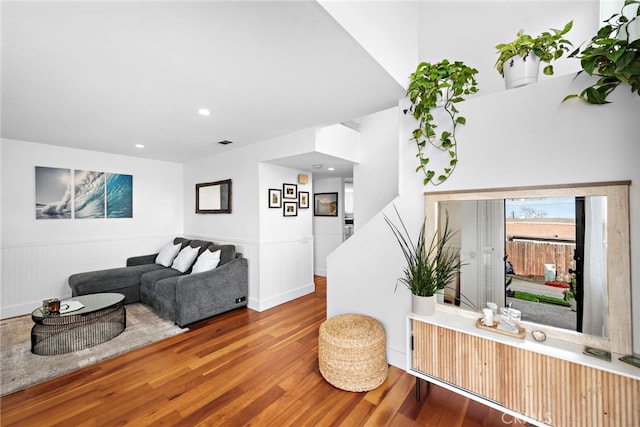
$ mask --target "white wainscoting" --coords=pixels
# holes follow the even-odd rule
[[[127,257],[154,253],[176,236],[171,235],[116,238],[112,240],[79,240],[51,243],[28,243],[3,247],[1,256],[2,268],[2,281],[0,285],[0,318],[12,317],[29,313],[41,304],[43,299],[52,297],[67,298],[72,294],[67,282],[69,276],[73,273],[125,266]]]
[[[313,292],[315,288],[313,280],[313,236],[305,236],[295,239],[261,242],[260,247],[260,290],[258,306],[257,310],[262,311]]]
[[[154,253],[176,236],[173,235],[107,240],[71,241],[52,243],[36,243],[2,247],[2,278],[0,298],[0,319],[27,314],[40,305],[43,299],[52,297],[67,298],[72,294],[67,282],[69,276],[73,273],[125,266],[127,257]],[[209,240],[221,244],[234,244],[248,261],[249,271],[249,307],[257,311],[262,311],[312,292],[316,289],[313,282],[313,236],[306,236],[294,239],[262,242],[235,240],[201,235],[186,235],[187,238]]]

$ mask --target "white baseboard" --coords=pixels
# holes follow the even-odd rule
[[[262,300],[250,300],[249,307],[257,311],[264,311],[279,305],[311,293],[315,291],[315,283],[311,283],[297,289]]]
[[[404,350],[402,351],[388,347],[387,346],[387,351],[388,363],[391,365],[403,370],[406,370],[406,354]]]

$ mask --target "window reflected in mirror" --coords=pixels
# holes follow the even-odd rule
[[[511,307],[522,311],[522,320],[589,334],[604,338],[608,336],[608,315],[606,249],[606,196],[548,197],[453,201],[440,202],[440,228],[448,215],[451,228],[459,231],[451,246],[458,250],[464,263],[458,280],[445,291],[443,301],[469,309],[486,307],[488,302],[494,302],[500,307]]]

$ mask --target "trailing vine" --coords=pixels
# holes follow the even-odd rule
[[[475,94],[478,90],[475,75],[479,72],[459,61],[452,63],[445,59],[435,65],[427,62],[421,62],[414,73],[410,74],[410,83],[407,90],[407,94],[412,104],[410,108],[404,111],[405,114],[410,113],[419,123],[419,127],[413,130],[411,140],[416,143],[418,152],[416,156],[419,162],[415,172],[423,171],[424,176],[423,185],[431,184],[438,185],[445,181],[454,171],[458,161],[456,131],[458,126],[466,125],[466,118],[460,116],[455,104],[464,101],[464,95]],[[448,152],[449,158],[448,165],[437,172],[431,168],[429,164],[431,159],[427,155],[430,146],[443,152]],[[437,131],[438,126],[435,122],[432,110],[442,106],[452,123],[448,130]]]
[[[608,104],[608,95],[622,83],[629,85],[631,92],[640,95],[640,39],[631,40],[627,31],[636,20],[640,18],[640,1],[632,0],[626,0],[620,13],[615,14],[608,19],[604,21],[605,25],[600,28],[597,33],[583,49],[579,48],[572,52],[568,57],[580,59],[583,71],[590,75],[599,77],[597,82],[582,90],[580,94],[571,94],[565,97],[563,101],[573,98],[578,98],[590,104]],[[628,6],[636,6],[635,13],[630,18],[624,15],[623,11]]]

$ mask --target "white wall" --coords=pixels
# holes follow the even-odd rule
[[[343,242],[344,236],[344,203],[345,199],[344,194],[344,184],[342,178],[337,177],[333,178],[324,178],[316,179],[314,183],[314,193],[325,193],[338,192],[338,217],[333,217],[313,216],[313,222],[314,248],[314,274],[322,276],[327,276],[327,256]]]
[[[340,124],[319,128],[316,131],[315,151],[342,159],[351,161],[356,163],[360,161],[360,136],[359,132]]]
[[[377,60],[398,83],[404,87],[407,83],[408,75],[408,70],[413,71],[417,60],[418,44],[418,1],[348,1],[330,1],[320,0],[319,3]]]
[[[620,180],[632,180],[634,184],[630,187],[632,280],[634,351],[640,352],[640,277],[640,221],[634,220],[640,217],[640,170],[637,166],[640,150],[637,138],[640,133],[640,99],[625,88],[618,89],[612,98],[613,103],[605,106],[595,106],[574,102],[560,103],[565,94],[579,91],[588,81],[586,77],[575,79],[570,75],[511,90],[469,100],[459,106],[467,118],[467,124],[459,134],[459,164],[454,175],[437,190],[453,190]],[[409,292],[404,289],[393,292],[396,278],[400,277],[403,264],[400,251],[379,214],[328,258],[328,316],[346,312],[362,312],[380,320],[386,329],[390,364],[403,368],[405,364],[404,354],[405,315],[410,309]],[[400,196],[395,202],[410,230],[417,231],[424,212],[423,193],[432,187],[422,187],[420,175],[415,173],[415,148],[405,144],[415,123],[402,115],[399,143],[401,155]]]
[[[371,219],[385,206],[398,195],[399,181],[398,169],[399,165],[398,128],[400,118],[396,107],[361,118],[361,163],[353,166],[354,190],[354,222],[356,231]],[[404,145],[410,145],[409,141],[405,141]]]
[[[312,205],[305,209],[298,209],[297,216],[284,217],[283,212],[285,201],[298,201],[283,198],[283,208],[268,208],[268,192],[269,188],[282,189],[284,183],[297,185],[297,190],[308,192],[311,201],[314,183],[311,176],[307,184],[298,184],[298,175],[304,171],[260,162],[259,169],[260,205],[259,209],[260,221],[260,278],[257,299],[250,294],[250,299],[253,299],[256,309],[263,310],[312,292],[316,289],[313,280],[313,264]]]
[[[292,155],[313,151],[315,143],[315,129],[307,129],[263,142],[234,149],[231,145],[228,152],[184,164],[184,190],[185,194],[184,227],[185,235],[236,245],[238,250],[247,258],[249,267],[249,308],[261,311],[314,290],[312,269],[313,245],[311,221],[307,212],[299,212],[298,217],[290,218],[281,217],[267,207],[268,188],[282,188],[282,183],[297,183],[297,174],[303,172],[295,169],[276,167],[264,162]],[[195,214],[195,183],[215,181],[231,178],[233,191],[232,214]]]
[[[410,294],[407,289],[395,286],[400,275],[403,258],[397,243],[382,216],[380,212],[358,227],[356,233],[328,257],[327,317],[345,313],[360,313],[369,315],[379,320],[383,324],[387,337],[387,354],[389,362],[395,366],[403,367],[405,354],[405,314],[410,311]],[[361,215],[359,210],[361,193],[365,200],[378,199],[377,203],[387,203],[380,206],[391,220],[399,224],[393,205],[397,209],[409,231],[416,236],[424,218],[424,205],[422,179],[415,172],[415,148],[407,139],[414,125],[401,111],[404,106],[368,117],[360,123],[363,142],[363,159],[375,157],[377,165],[365,162],[354,170],[355,204],[354,214],[357,222]],[[391,181],[397,183],[395,192],[388,188],[385,196],[378,196],[377,185],[360,185],[378,181],[377,174],[395,174]],[[380,148],[376,143],[369,144],[369,139],[365,135],[377,135],[380,130],[388,137],[380,139],[395,150],[395,155],[388,157],[376,155]]]
[[[182,183],[182,164],[150,160],[27,142],[3,139],[1,143],[2,163],[2,253],[1,318],[28,313],[41,304],[42,299],[53,297],[68,297],[71,293],[67,283],[68,276],[73,273],[125,265],[127,257],[155,252],[173,237],[182,235],[183,210]],[[133,176],[133,218],[111,219],[71,219],[51,220],[35,219],[35,166],[42,166],[129,174]]]
[[[420,12],[419,58],[423,61],[436,62],[446,58],[451,61],[460,60],[480,71],[477,76],[479,91],[478,96],[486,95],[492,92],[505,90],[503,79],[493,67],[497,58],[495,46],[501,43],[508,43],[515,39],[517,32],[521,29],[534,37],[551,28],[561,29],[568,21],[573,20],[573,28],[566,36],[576,48],[585,41],[590,40],[599,25],[599,0],[542,1],[534,0],[503,1],[499,0],[489,1],[439,1],[421,1]],[[546,76],[540,73],[539,80],[543,81],[559,76],[576,72],[581,68],[577,59],[567,59],[566,54],[560,59],[553,62],[554,76]],[[493,19],[489,25],[482,25],[484,16],[499,16],[501,19]]]

